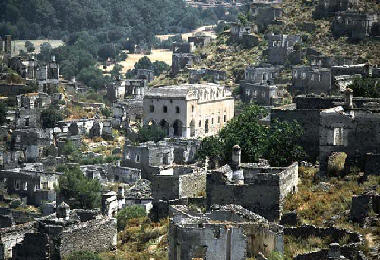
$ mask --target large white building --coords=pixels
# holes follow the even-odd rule
[[[220,129],[234,116],[234,99],[228,89],[217,84],[186,84],[153,88],[146,92],[143,103],[144,109],[144,124],[156,124],[163,128],[169,136],[183,137],[190,138],[203,137],[217,134]]]

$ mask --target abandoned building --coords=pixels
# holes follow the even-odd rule
[[[208,209],[215,204],[221,205],[234,204],[240,205],[249,210],[266,218],[271,221],[277,220],[281,218],[283,200],[287,194],[297,191],[298,179],[298,163],[294,163],[287,167],[271,167],[267,164],[253,163],[241,163],[241,150],[238,145],[233,148],[232,162],[231,166],[227,165],[211,171],[207,174],[206,191],[206,197]]]
[[[144,100],[144,124],[154,124],[163,128],[168,136],[183,137],[202,137],[216,134],[227,122],[233,118],[234,114],[234,100],[230,91],[226,88],[216,84],[209,83],[207,84],[186,84],[174,86],[168,86],[150,89],[145,95]]]
[[[227,259],[233,259],[240,260],[257,256],[261,253],[268,257],[272,251],[283,252],[283,229],[280,225],[268,222],[266,219],[238,205],[227,205],[214,208],[204,214],[192,211],[189,207],[182,205],[175,205],[170,207],[169,242],[169,260],[175,260],[208,259],[212,260]]]
[[[99,210],[70,210],[69,206],[63,202],[57,208],[56,213],[36,220],[32,232],[25,233],[24,238],[16,244],[12,251],[12,255],[13,259],[18,259],[22,260],[31,259],[49,259],[58,260],[68,256],[72,253],[78,251],[85,251],[100,252],[110,250],[116,247],[117,238],[116,219],[106,215],[102,215]]]
[[[122,166],[139,169],[141,170],[141,178],[151,180],[151,176],[154,175],[159,174],[165,171],[169,171],[172,169],[174,158],[174,149],[172,146],[168,146],[166,142],[160,142],[156,143],[152,142],[148,142],[146,143],[142,143],[138,145],[134,145],[126,143],[124,147],[123,158],[121,164]]]
[[[318,18],[334,16],[336,12],[346,11],[352,8],[357,4],[358,0],[319,0],[314,12],[313,13],[314,18]]]
[[[200,62],[200,57],[194,54],[188,53],[173,53],[172,58],[172,71],[171,69],[172,74],[176,75],[177,74],[181,71],[189,67],[191,67],[195,64]]]
[[[280,73],[283,67],[281,66],[273,66],[269,64],[261,64],[257,66],[248,66],[245,70],[245,82],[248,82],[254,84],[259,83],[257,84],[262,84],[266,83],[273,84],[278,77],[279,79]]]
[[[257,27],[257,32],[262,32],[266,29],[268,25],[273,24],[278,24],[281,22],[279,21],[282,16],[282,9],[273,5],[272,3],[257,3],[253,2],[250,7],[250,13],[252,17],[253,18],[251,18]]]
[[[353,64],[351,65],[340,65],[332,66],[331,69],[331,73],[333,77],[337,76],[346,75],[356,75],[360,74],[363,78],[369,77],[373,77],[372,76],[373,67],[371,65],[367,64]]]
[[[43,63],[38,63],[36,67],[36,79],[39,85],[41,85],[45,87],[50,84],[55,85],[57,85],[59,81],[59,66],[56,62],[54,56],[53,55],[51,61],[45,64]]]
[[[251,23],[247,25],[246,24],[242,25],[241,23],[229,23],[231,27],[230,32],[230,41],[240,43],[243,47],[248,48],[252,48],[252,47],[257,45],[259,41],[258,38],[254,32],[257,31],[256,26],[252,23]]]
[[[326,68],[319,68],[308,66],[296,66],[292,68],[292,87],[291,91],[294,95],[307,94],[330,94],[334,90],[332,87],[331,70]]]
[[[121,80],[117,80],[117,81],[111,83],[107,85],[106,90],[107,88],[107,98],[111,101],[113,102],[117,100],[121,100],[125,98],[126,93],[126,82]]]
[[[144,79],[128,79],[126,80],[125,81],[125,98],[130,99],[143,99],[145,92],[145,91],[147,88],[147,83],[148,81]]]
[[[124,101],[120,101],[113,103],[112,108],[112,112],[113,116],[112,121],[112,127],[118,129],[127,129],[132,126],[138,126],[142,124],[143,112],[143,101],[140,99],[134,99],[132,100]]]
[[[352,90],[347,89],[345,93],[345,102],[343,106],[338,106],[328,109],[322,110],[320,114],[321,118],[320,123],[319,151],[320,173],[327,174],[328,164],[328,159],[331,154],[335,152],[343,152],[347,154],[345,166],[347,170],[354,166],[364,169],[366,154],[371,152],[375,155],[380,153],[379,147],[380,141],[380,116],[379,112],[380,102],[375,99],[362,100],[363,104],[359,106],[353,102],[353,97]]]
[[[61,174],[35,170],[31,170],[19,168],[4,170],[0,170],[0,180],[7,182],[7,192],[10,194],[17,194],[21,197],[27,197],[27,203],[33,205],[37,206],[41,205],[45,201],[56,201],[56,193],[54,189],[54,185],[58,184],[58,179]]]
[[[245,83],[240,85],[240,92],[242,101],[248,103],[255,103],[259,105],[266,106],[274,106],[282,104],[282,97],[281,93],[276,85],[271,85],[266,83],[262,84],[258,83],[254,84],[243,82]]]
[[[195,47],[194,42],[174,42],[172,46],[172,49],[173,53],[191,53],[195,51]]]
[[[379,36],[379,32],[374,28],[377,28],[379,23],[378,18],[378,14],[365,14],[353,12],[342,12],[337,14],[334,19],[331,25],[331,31],[335,37],[347,36],[353,40],[361,40],[369,36]]]
[[[189,69],[189,84],[200,83],[202,79],[203,80],[209,82],[216,83],[220,81],[224,81],[228,78],[227,77],[226,71],[222,70],[207,69],[203,68],[201,69]]]
[[[286,35],[282,34],[276,35],[272,33],[265,36],[268,41],[268,48],[266,51],[269,63],[275,65],[283,65],[289,63],[293,65],[300,63],[302,57],[302,53],[300,47],[301,40],[301,36],[297,35]]]
[[[201,48],[206,46],[211,42],[211,38],[210,36],[200,35],[196,35],[194,36],[190,36],[188,37],[188,41],[189,43],[193,43],[196,48]]]
[[[136,72],[136,78],[138,79],[142,79],[147,81],[147,83],[149,83],[155,79],[154,71],[149,69],[137,69]]]

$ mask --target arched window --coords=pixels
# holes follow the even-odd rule
[[[177,105],[176,108],[176,113],[180,113],[180,109]]]

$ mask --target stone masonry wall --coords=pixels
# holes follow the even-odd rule
[[[26,233],[30,233],[34,232],[34,227],[33,229],[34,222],[28,222],[30,223],[15,226],[13,227],[0,229],[0,255],[0,259],[10,259],[12,256],[12,249],[15,245],[23,240]],[[3,254],[2,256],[1,254],[2,252]]]
[[[93,220],[86,222],[80,224],[68,229],[64,230],[61,236],[60,247],[60,253],[61,257],[66,256],[75,251],[89,251],[100,252],[110,250],[116,246],[117,238],[116,219],[112,218],[106,218],[100,221],[98,220]]]
[[[206,189],[206,173],[202,173],[198,174],[187,174],[179,177],[179,198],[190,198],[199,197],[203,195],[205,195]]]

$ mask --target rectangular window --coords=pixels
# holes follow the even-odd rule
[[[334,128],[334,134],[333,145],[336,146],[340,146],[344,145],[344,132],[343,128]]]

